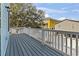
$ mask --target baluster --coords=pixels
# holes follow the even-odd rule
[[[59,33],[57,34],[58,38],[57,41],[58,39],[58,50],[60,45],[59,40],[60,42],[59,38]]]
[[[49,31],[49,46],[50,44],[50,29]]]
[[[52,32],[52,47],[54,47],[54,32]]]
[[[65,50],[67,54],[67,33],[65,34],[66,36],[66,49]]]
[[[42,43],[44,44],[45,43],[44,40],[44,30],[42,28]]]
[[[51,35],[51,30],[50,32],[50,47],[51,45],[52,40]]]
[[[76,56],[78,56],[78,35],[76,35]]]
[[[49,30],[48,33],[48,41],[47,39],[48,42],[46,43],[49,43]]]
[[[46,42],[47,44],[48,36],[48,31],[46,31]]]
[[[70,34],[70,54],[72,57],[72,34]]]
[[[49,45],[50,43],[50,30],[48,33],[48,38],[49,36],[48,40],[49,38],[48,43]]]
[[[63,34],[61,32],[61,49],[63,52]]]
[[[52,32],[50,30],[50,45],[52,48],[52,37],[51,39],[52,35]]]
[[[56,47],[56,31],[55,33],[55,49]]]

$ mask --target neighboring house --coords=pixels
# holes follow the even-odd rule
[[[55,25],[55,30],[58,30],[71,32],[79,32],[79,21],[71,20],[66,19],[61,22]],[[72,34],[72,43],[73,41],[72,45],[72,49],[75,49],[76,45],[76,40],[75,42],[76,36],[75,34]],[[67,46],[70,50],[70,36],[71,36],[68,32],[67,34]],[[64,41],[66,40],[64,39],[63,39]],[[78,37],[79,39],[79,34]],[[64,36],[65,36],[65,35],[64,34]],[[78,40],[78,42],[79,42],[79,41]]]
[[[55,29],[57,30],[68,31],[75,32],[79,32],[79,21],[71,20],[66,19],[61,22],[55,25]]]
[[[42,22],[44,22],[44,26],[42,27],[50,29],[54,29],[56,24],[60,22],[59,21],[51,18],[47,18]]]

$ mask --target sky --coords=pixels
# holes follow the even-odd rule
[[[60,20],[66,19],[79,20],[79,3],[35,3],[37,4],[33,4],[35,5],[37,9],[41,9],[41,10],[45,11],[45,17],[49,17]]]

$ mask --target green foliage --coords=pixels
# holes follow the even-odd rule
[[[37,10],[35,6],[34,5],[30,3],[28,3],[24,4],[26,3],[21,4],[23,3],[16,4],[18,3],[12,4],[11,2],[10,7],[10,26],[13,27],[40,27],[40,23],[41,24],[43,19],[45,18],[44,15],[44,11],[40,10]]]

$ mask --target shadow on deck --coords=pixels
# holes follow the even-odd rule
[[[32,37],[26,34],[19,34],[17,35],[16,33],[15,35],[11,35],[10,38],[9,43],[8,41],[8,46],[6,52],[6,54],[4,55],[9,56],[64,56],[62,54],[52,49],[46,45],[41,45],[43,44]]]

